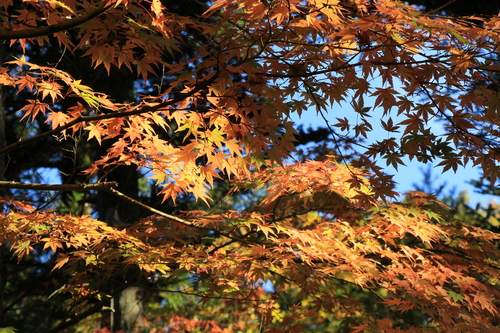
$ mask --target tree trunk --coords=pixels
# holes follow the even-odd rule
[[[119,297],[120,319],[120,326],[124,333],[129,333],[143,331],[144,328],[142,323],[143,311],[143,303],[142,305],[143,297],[143,289],[137,286],[130,286],[121,292]]]
[[[111,311],[107,311],[102,315],[106,317],[109,312],[109,316],[106,320],[110,332],[121,332],[126,333],[139,332],[143,331],[142,319],[143,315],[142,296],[142,288],[135,286],[129,286],[112,299],[109,306]],[[110,193],[103,191],[98,193],[98,205],[97,209],[100,219],[115,227],[124,227],[133,223],[139,219],[142,213],[140,208],[124,201]],[[139,175],[135,166],[119,166],[104,177],[108,181],[113,181],[118,183],[118,190],[128,196],[134,198],[138,198],[138,179]],[[129,276],[125,277],[121,281],[111,282],[109,286],[111,293],[127,283],[135,283],[137,278],[134,273]],[[107,147],[103,147],[102,155]]]

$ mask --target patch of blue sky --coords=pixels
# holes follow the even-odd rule
[[[476,203],[481,203],[484,207],[493,200],[498,200],[495,196],[477,193],[475,187],[469,183],[472,180],[479,180],[481,176],[480,168],[469,165],[464,167],[459,167],[456,172],[450,171],[441,173],[441,167],[436,167],[431,163],[423,163],[414,159],[410,161],[407,157],[403,159],[405,165],[401,165],[396,169],[390,165],[385,168],[386,172],[394,175],[394,179],[397,184],[396,190],[402,194],[416,189],[416,185],[422,185],[424,178],[424,171],[430,166],[434,167],[433,175],[437,177],[433,179],[437,189],[441,184],[446,183],[447,190],[451,190],[454,188],[459,192],[463,190],[468,191],[471,202]],[[312,108],[300,115],[292,112],[289,119],[298,125],[303,125],[304,128],[313,128],[324,127],[335,122],[335,118],[341,118],[346,117],[351,123],[356,123],[358,115],[349,103],[345,102],[338,105],[332,106],[326,109],[323,115],[319,114]],[[368,144],[387,138],[395,133],[389,133],[383,129],[380,123],[380,119],[383,119],[383,111],[378,108],[373,108],[369,113],[372,120],[373,131],[368,134]],[[365,102],[366,106],[374,105],[375,98],[371,97],[366,97]],[[432,126],[436,132],[441,130],[442,125],[436,122]],[[392,116],[395,123],[397,123],[397,117]],[[385,167],[385,162],[381,161],[380,165]]]

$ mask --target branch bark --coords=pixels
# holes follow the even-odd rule
[[[43,36],[48,35],[73,28],[86,22],[94,18],[103,13],[111,7],[106,5],[108,1],[103,1],[99,6],[92,8],[88,9],[85,13],[72,19],[53,25],[39,27],[35,28],[19,30],[10,30],[0,29],[0,40],[9,40],[16,39],[31,38]]]
[[[109,188],[108,191],[113,194],[124,200],[134,204],[151,212],[168,219],[173,221],[187,226],[199,228],[206,229],[206,228],[201,227],[192,222],[182,219],[173,215],[168,214],[149,206],[126,195],[118,191],[113,188]]]
[[[54,191],[79,191],[102,190],[111,190],[119,185],[115,182],[87,183],[79,184],[49,184],[29,183],[25,183],[5,181],[0,181],[0,188],[6,188],[27,189],[31,190]]]

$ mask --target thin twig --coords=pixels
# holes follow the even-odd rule
[[[432,13],[439,11],[444,8],[457,1],[458,0],[451,0],[446,3],[442,5],[437,8],[427,12],[425,12],[426,15]]]
[[[185,220],[173,215],[163,212],[145,204],[128,196],[113,188],[110,188],[106,190],[124,200],[134,204],[149,211],[159,215],[173,221],[187,226],[200,228],[203,229],[208,229],[203,227],[199,226],[192,222]]]

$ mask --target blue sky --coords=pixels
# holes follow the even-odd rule
[[[454,188],[457,194],[464,190],[468,190],[471,203],[480,203],[486,207],[491,200],[499,201],[499,198],[489,195],[483,195],[475,192],[474,187],[467,182],[474,180],[478,180],[481,174],[479,169],[470,166],[462,169],[458,169],[456,173],[450,171],[443,173],[440,167],[434,168],[432,173],[433,179],[433,183],[437,187],[446,182],[446,186],[443,194],[449,194]],[[421,184],[424,178],[423,169],[427,169],[429,165],[415,161],[405,161],[406,166],[400,166],[397,171],[391,167],[386,167],[386,172],[394,174],[394,180],[398,183],[397,190],[402,193],[416,189],[414,184]],[[322,127],[326,127],[325,122],[321,117],[317,115],[315,110],[311,110],[303,113],[301,117],[297,115],[292,115],[291,120],[299,124],[303,125],[304,129]],[[348,116],[349,110],[344,106],[334,106],[326,115],[327,119],[333,120],[340,115],[335,113],[342,110],[342,116]],[[374,140],[380,139],[381,136],[388,135],[385,131],[381,130],[377,131],[375,124],[374,124],[374,130],[371,134],[374,136]],[[379,121],[375,112],[373,117],[375,123]],[[351,113],[356,114],[353,110]]]

